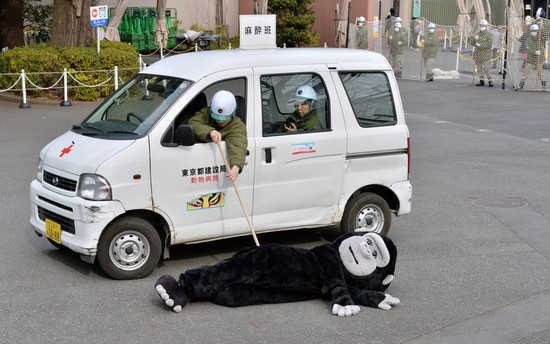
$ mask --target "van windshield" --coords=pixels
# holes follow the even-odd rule
[[[188,89],[192,82],[183,79],[154,75],[138,74],[126,83],[109,97],[91,114],[79,125],[73,126],[73,131],[86,135],[99,135],[114,139],[134,139],[147,133],[152,127],[183,93]]]

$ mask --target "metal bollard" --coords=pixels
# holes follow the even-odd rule
[[[30,108],[31,106],[31,104],[27,102],[26,91],[26,78],[24,69],[22,69],[21,72],[22,88],[23,98],[19,106],[19,108]]]
[[[67,79],[67,70],[68,69],[64,68],[63,76],[63,80],[64,98],[62,102],[61,100],[60,106],[72,106],[72,104],[70,100],[68,100],[68,96]]]

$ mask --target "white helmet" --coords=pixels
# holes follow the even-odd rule
[[[525,17],[525,22],[527,25],[531,25],[531,24],[533,20],[533,18],[532,17],[528,15],[528,16]]]
[[[364,23],[366,21],[365,18],[366,17],[361,16],[359,18],[358,16],[357,22],[360,23]]]
[[[430,23],[428,26],[428,28],[434,28],[435,30],[436,26],[434,23]]]
[[[534,24],[530,26],[530,31],[537,31],[539,30],[539,26],[536,24]]]
[[[489,24],[487,20],[484,19],[480,21],[479,25],[482,26],[488,26]]]
[[[394,25],[395,28],[401,28],[402,26],[401,22],[396,22]]]
[[[402,22],[402,18],[400,17],[396,17],[395,20],[395,22]]]
[[[303,85],[298,88],[295,93],[293,98],[291,98],[288,102],[288,104],[292,105],[301,103],[307,100],[311,101],[313,104],[313,101],[317,100],[317,96],[315,91],[311,86],[307,85]]]
[[[213,96],[210,109],[211,115],[212,118],[219,121],[226,121],[230,119],[235,112],[236,108],[236,101],[234,96],[230,91],[220,90]]]

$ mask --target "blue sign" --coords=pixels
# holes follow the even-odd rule
[[[108,22],[108,19],[92,19],[90,22],[92,27],[96,27],[107,26]]]

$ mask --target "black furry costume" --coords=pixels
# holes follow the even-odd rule
[[[208,301],[225,306],[234,307],[258,304],[291,302],[326,297],[332,299],[333,313],[340,316],[356,314],[359,310],[358,305],[388,309],[393,305],[399,303],[399,299],[384,293],[393,278],[397,253],[396,247],[390,239],[375,233],[357,232],[342,235],[332,243],[319,246],[309,250],[276,244],[269,244],[243,249],[233,256],[214,265],[188,270],[181,274],[178,281],[168,275],[163,276],[156,282],[155,287],[158,293],[168,306],[179,313],[188,301]],[[363,259],[370,268],[365,271],[360,263]],[[345,266],[351,267],[356,273],[350,272]],[[352,245],[354,252],[347,246]]]

